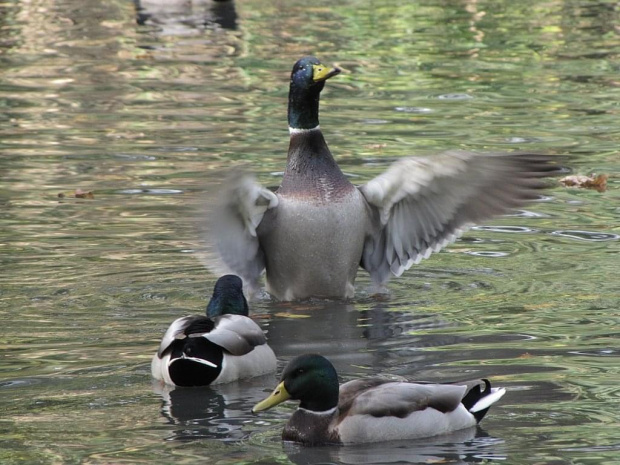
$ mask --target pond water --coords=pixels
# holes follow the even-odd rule
[[[359,0],[194,2],[176,5],[124,0],[6,0],[0,4],[0,263],[0,463],[214,463],[415,463],[620,464],[620,177],[620,8],[616,1]],[[368,293],[369,279],[360,272],[355,300],[275,303],[263,296],[251,302],[253,313],[265,330],[282,366],[295,355],[315,350],[334,361],[342,380],[376,374],[442,382],[484,377],[509,390],[477,429],[427,441],[347,447],[303,448],[281,444],[279,432],[295,406],[289,404],[255,416],[249,409],[275,385],[276,376],[213,388],[161,391],[150,379],[150,358],[169,322],[182,315],[202,312],[217,276],[202,259],[198,221],[227,168],[245,164],[268,186],[278,186],[288,147],[286,101],[289,71],[299,56],[312,53],[345,69],[323,92],[321,126],[343,170],[361,184],[400,157],[457,148],[475,150],[529,150],[567,156],[565,164],[576,174],[609,173],[607,191],[565,189],[554,180],[543,198],[514,213],[478,226],[449,247],[390,283],[390,295],[380,299]],[[93,191],[94,198],[74,198],[74,190]]]

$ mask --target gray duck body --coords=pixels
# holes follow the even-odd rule
[[[278,199],[278,207],[267,211],[257,231],[264,254],[268,292],[285,300],[292,300],[299,296],[331,297],[335,296],[352,297],[354,293],[354,282],[365,241],[365,233],[370,227],[368,206],[359,190],[347,180],[333,158],[319,129],[313,129],[298,133],[292,133],[286,171],[281,186],[275,193]]]

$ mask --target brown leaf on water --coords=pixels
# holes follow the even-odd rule
[[[92,200],[94,199],[94,195],[93,191],[82,191],[84,190],[78,188],[73,192],[62,192],[57,194],[58,199],[64,199],[70,197],[78,198],[83,199],[88,199]]]
[[[79,189],[76,189],[74,194],[75,198],[95,199],[94,198],[94,196],[93,191],[84,191],[78,188]]]
[[[607,187],[607,183],[608,175],[604,174],[594,175],[590,176],[580,175],[573,175],[567,176],[559,180],[560,183],[566,187],[571,187],[593,189],[597,190],[599,192],[605,191]]]
[[[388,146],[387,145],[386,143],[381,143],[383,144],[369,144],[364,146],[365,148],[379,150],[384,148]]]

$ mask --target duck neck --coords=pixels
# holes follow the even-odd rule
[[[351,189],[353,186],[343,174],[330,151],[319,127],[311,129],[290,128],[290,141],[286,167],[281,186],[278,192],[282,194],[299,194],[303,195],[314,194],[323,197],[337,196]]]
[[[333,414],[337,411],[338,403],[338,391],[337,389],[333,392],[317,392],[317,394],[311,398],[306,398],[300,401],[299,409],[316,414],[323,415],[329,415]]]
[[[320,93],[324,86],[323,82],[317,84],[308,88],[303,88],[298,85],[292,80],[291,81],[289,92],[288,117],[288,123],[290,128],[299,129],[311,129],[319,127],[319,109]]]
[[[226,314],[234,314],[248,316],[249,312],[247,301],[244,296],[243,293],[238,290],[230,288],[225,288],[221,289],[216,289],[207,307],[206,314],[210,318]]]
[[[299,86],[292,79],[289,94],[288,119],[290,135],[290,141],[286,169],[278,194],[309,196],[325,200],[333,199],[350,190],[353,186],[346,178],[337,164],[327,145],[319,126],[319,107],[320,93],[324,86],[322,82],[308,88]]]

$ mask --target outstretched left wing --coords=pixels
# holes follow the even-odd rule
[[[375,216],[376,228],[367,239],[364,247],[361,266],[368,271],[375,282],[380,283],[386,282],[390,275],[400,276],[406,269],[452,242],[473,224],[507,212],[539,196],[537,190],[547,185],[540,179],[558,170],[557,165],[551,163],[553,157],[526,153],[479,153],[452,151],[428,158],[405,158],[394,163],[383,173],[359,188],[369,204]]]

